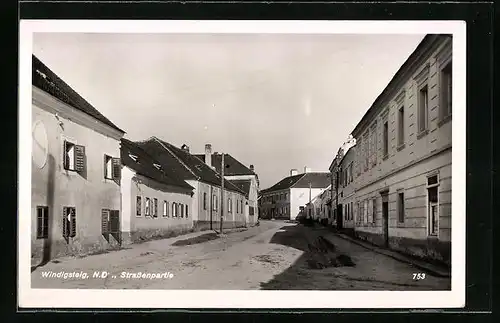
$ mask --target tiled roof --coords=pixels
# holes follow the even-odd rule
[[[250,193],[251,184],[251,180],[229,180],[232,184],[244,191],[246,196],[248,197]]]
[[[192,191],[193,187],[188,184],[183,180],[176,177],[171,173],[169,168],[162,168],[158,169],[154,164],[162,165],[152,157],[145,151],[132,141],[122,138],[120,147],[121,159],[122,164],[132,169],[141,175],[167,185],[175,186]]]
[[[68,85],[54,73],[34,55],[32,55],[32,85],[37,87],[63,102],[85,113],[107,125],[123,133],[125,132],[119,128],[103,115]]]
[[[137,144],[162,164],[162,167],[171,169],[179,178],[199,180],[206,183],[219,187],[221,186],[221,178],[219,174],[195,156],[171,144],[154,137],[142,142],[137,142]],[[227,190],[234,191],[243,194],[245,193],[225,179],[224,181],[224,185]]]
[[[224,154],[224,161],[225,165],[224,174],[225,176],[240,175],[255,175],[255,173],[236,159],[228,154]],[[218,153],[216,154],[212,154],[211,162],[212,166],[216,167],[217,172],[221,174],[222,154]],[[193,155],[205,162],[205,154],[197,154]]]
[[[309,172],[287,177],[282,180],[269,188],[262,191],[264,193],[276,191],[283,190],[291,188],[324,188],[328,187],[331,183],[330,178],[331,174],[324,172]]]

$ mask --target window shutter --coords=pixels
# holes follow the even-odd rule
[[[105,155],[103,157],[103,163],[104,177],[105,179],[108,178],[109,174],[107,174],[107,157],[109,156]]]
[[[120,158],[112,158],[112,171],[113,179],[116,180],[120,180],[121,176],[121,162]]]
[[[65,238],[69,236],[68,223],[68,209],[67,207],[63,207],[62,225],[63,237],[65,237]]]
[[[110,232],[114,234],[119,233],[119,211],[117,210],[111,210],[110,213]]]
[[[185,215],[187,219],[188,217],[188,205],[185,205]]]
[[[76,235],[76,210],[75,208],[71,208],[70,211],[70,237],[75,237]]]
[[[68,141],[64,140],[63,145],[63,166],[65,170],[69,169],[69,157],[67,153],[67,142]]]
[[[103,209],[101,215],[101,228],[102,234],[106,234],[109,233],[109,221],[110,211],[106,209]]]
[[[78,172],[83,172],[85,168],[85,147],[80,145],[75,145],[74,150],[75,148],[75,170]]]

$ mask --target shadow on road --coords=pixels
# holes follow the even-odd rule
[[[321,288],[321,284],[314,284],[312,279],[317,280],[317,273],[322,277],[321,269],[332,267],[355,266],[351,258],[345,254],[339,253],[331,242],[321,236],[319,232],[310,227],[306,228],[302,225],[285,225],[271,238],[270,243],[283,245],[303,251],[303,253],[295,263],[283,272],[277,275],[269,281],[260,284],[261,289],[268,290],[285,289],[329,289],[327,288]]]

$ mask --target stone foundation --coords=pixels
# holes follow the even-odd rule
[[[401,237],[389,237],[389,248],[403,253],[412,256],[433,262],[445,264],[451,267],[451,242],[447,241],[441,241],[435,238],[417,239]],[[360,231],[355,231],[355,237],[361,240],[363,240],[379,246],[384,246],[385,241],[383,235]]]
[[[130,242],[133,243],[143,242],[151,240],[162,239],[170,238],[185,234],[190,233],[195,231],[193,227],[189,226],[181,226],[179,227],[168,228],[158,229],[141,229],[134,231],[130,233]]]
[[[223,221],[223,228],[225,229],[229,229],[246,227],[245,222],[235,221]],[[211,229],[210,225],[210,221],[194,221],[194,230],[197,231],[209,230]],[[212,230],[216,230],[220,229],[220,222],[216,221],[212,221]]]
[[[46,260],[50,260],[66,256],[82,256],[109,250],[113,250],[121,248],[120,242],[121,238],[120,235],[110,235],[106,237],[102,235],[94,237],[87,237],[82,239],[77,237],[73,238],[53,240],[48,239],[32,241],[31,250],[31,255],[32,261],[37,261],[41,262],[46,254]]]

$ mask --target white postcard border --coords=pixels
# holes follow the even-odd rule
[[[466,24],[462,21],[190,21],[172,20],[168,21],[100,20],[20,20],[19,56],[19,181],[18,200],[18,306],[24,308],[284,308],[456,308],[465,306],[465,252],[466,124]],[[31,289],[30,259],[31,249],[30,239],[31,225],[31,113],[31,60],[34,32],[91,33],[257,33],[310,34],[409,34],[444,33],[453,35],[453,75],[461,76],[453,78],[452,179],[452,278],[451,291],[284,291],[202,290],[93,290]]]

